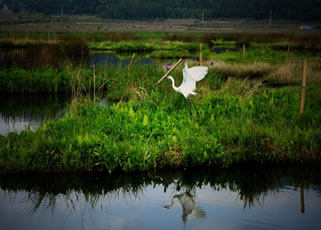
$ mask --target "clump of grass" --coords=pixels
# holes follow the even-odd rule
[[[58,93],[73,94],[76,92],[83,93],[89,93],[93,91],[94,85],[94,81],[97,87],[97,91],[99,86],[101,91],[105,89],[105,82],[104,75],[94,80],[94,73],[92,69],[85,69],[81,67],[76,68],[70,65],[64,65],[64,71],[60,71],[57,69],[46,67],[29,70],[22,69],[16,68],[10,70],[6,70],[0,71],[0,87],[1,93],[19,93],[23,94],[28,93]]]
[[[93,49],[100,49],[113,50],[125,52],[134,51],[143,51],[164,50],[195,50],[199,49],[199,44],[194,42],[192,43],[186,43],[175,41],[177,42],[173,42],[151,41],[153,42],[145,41],[120,41],[116,42],[107,40],[109,41],[97,42],[91,42],[89,43],[89,47]]]
[[[188,58],[192,56],[188,50],[156,50],[151,53],[150,56],[154,58],[166,59],[173,58]]]
[[[58,72],[54,69],[46,68],[45,71],[41,69],[37,71],[28,71],[21,69],[16,69],[9,71],[0,71],[0,88],[2,93],[52,93],[65,92],[68,87],[69,76],[64,72]]]
[[[213,63],[213,65],[209,67],[214,69],[213,70],[227,77],[234,77],[243,79],[245,78],[249,79],[254,78],[261,78],[269,74],[273,69],[273,68],[270,64],[263,62],[259,62],[244,64],[231,63],[225,62],[218,60],[214,60],[210,61],[207,62]]]
[[[303,70],[303,61],[297,61],[295,62],[291,62],[279,65],[277,68],[268,75],[267,82],[286,84],[301,84],[302,80]],[[321,66],[319,62],[309,62],[308,64],[307,79],[307,83],[310,84],[320,83],[321,81],[320,77],[321,71]]]

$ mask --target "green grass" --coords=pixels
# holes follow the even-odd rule
[[[130,51],[142,51],[163,50],[195,50],[199,49],[199,43],[192,42],[190,43],[176,42],[172,42],[150,41],[116,41],[118,42],[107,40],[109,41],[97,42],[89,42],[89,47],[92,48],[99,49],[114,50],[127,52]]]
[[[20,94],[29,93],[64,93],[71,92],[72,85],[73,73],[69,72],[58,72],[57,70],[49,68],[44,68],[39,70],[29,71],[22,69],[15,69],[8,71],[0,71],[0,88],[2,93],[22,93]]]
[[[93,68],[76,67],[69,65],[65,65],[63,70],[56,69],[49,67],[45,67],[28,70],[17,68],[6,70],[0,70],[0,91],[3,93],[17,93],[21,94],[36,93],[55,93],[72,94],[77,91],[79,92],[89,93],[93,91],[95,86],[97,91],[102,91],[106,89],[106,82],[110,76],[110,78],[117,74],[117,70],[121,72],[120,66],[109,69],[108,76],[102,71],[96,76]]]
[[[48,122],[35,132],[24,131],[19,134],[11,133],[7,136],[0,138],[0,167],[2,171],[81,171],[104,170],[110,171],[119,170],[127,171],[148,170],[170,167],[186,167],[191,168],[196,166],[217,167],[228,167],[234,164],[248,162],[264,163],[269,162],[319,162],[321,158],[320,154],[321,130],[320,126],[321,120],[320,93],[318,87],[308,87],[304,117],[301,121],[299,115],[300,87],[288,87],[281,89],[258,90],[254,96],[235,96],[231,86],[230,93],[226,93],[223,88],[214,94],[207,95],[203,94],[196,99],[199,117],[183,96],[172,92],[167,94],[160,87],[147,92],[144,98],[117,103],[110,106],[102,107],[95,103],[87,100],[70,105],[68,114],[61,120]],[[221,90],[224,95],[220,95]]]

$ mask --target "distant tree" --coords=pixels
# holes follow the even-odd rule
[[[95,14],[101,17],[108,18],[131,19],[138,19],[142,20],[146,19],[163,18],[200,18],[204,9],[206,18],[268,18],[271,10],[273,13],[273,17],[277,18],[303,20],[321,20],[321,0],[253,0],[169,0],[79,0],[2,0],[2,3],[7,5],[12,10],[18,13],[21,5],[30,12],[39,12],[49,14],[60,14],[61,5],[63,5],[65,14]]]

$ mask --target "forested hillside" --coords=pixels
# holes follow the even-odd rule
[[[274,18],[297,20],[321,20],[321,0],[251,0],[155,0],[2,0],[2,3],[6,5],[13,11],[17,13],[22,12],[33,12],[47,14],[80,14],[93,14],[105,18],[142,20],[147,19],[182,18],[202,18],[206,19],[223,18],[268,18],[271,13]]]

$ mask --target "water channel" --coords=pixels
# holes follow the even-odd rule
[[[273,168],[264,166],[255,168],[236,168],[229,170],[168,171],[164,172],[121,175],[91,174],[25,175],[0,175],[0,215],[1,229],[15,230],[42,229],[186,229],[321,229],[320,215],[321,207],[321,185],[320,168],[314,167],[283,167]]]
[[[63,116],[65,109],[66,111],[67,104],[70,100],[68,96],[60,95],[41,95],[43,94],[27,95],[5,94],[0,96],[0,135],[6,135],[10,132],[20,132],[27,128],[34,130],[37,128],[47,120],[51,119],[57,119]]]

